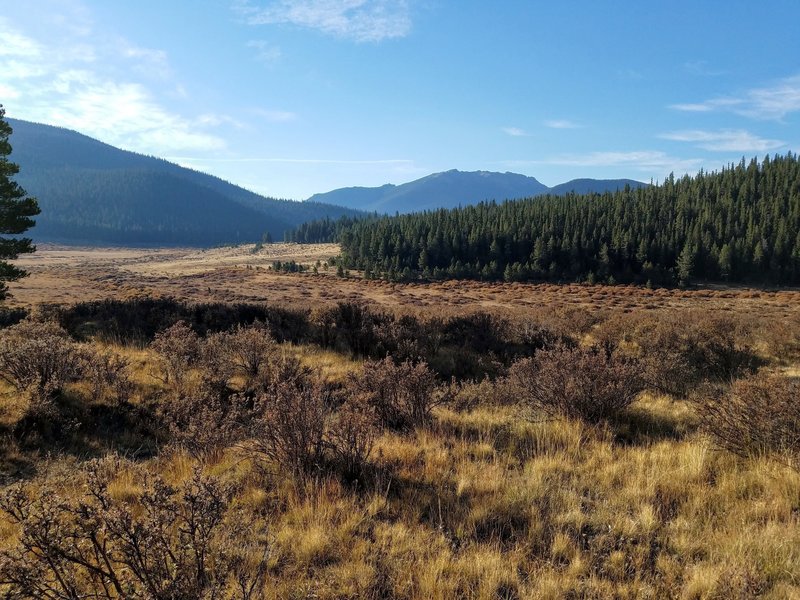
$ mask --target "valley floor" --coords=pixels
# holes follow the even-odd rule
[[[72,303],[110,298],[171,297],[194,302],[264,302],[276,305],[311,308],[346,301],[366,302],[378,308],[404,312],[435,310],[443,314],[455,314],[479,310],[489,310],[512,316],[543,308],[550,310],[572,308],[629,312],[639,309],[653,310],[695,308],[779,318],[791,316],[800,310],[800,289],[773,291],[747,288],[714,286],[685,290],[602,285],[503,283],[456,281],[404,284],[336,277],[336,268],[325,264],[340,252],[337,244],[280,244],[252,245],[206,249],[82,248],[40,245],[36,253],[22,257],[15,263],[30,272],[30,276],[13,284],[9,306],[31,307],[39,303]],[[273,261],[294,261],[310,268],[319,263],[318,273],[287,274],[271,271]]]
[[[0,380],[0,597],[109,598],[175,597],[376,599],[665,598],[800,598],[800,475],[796,439],[775,450],[769,440],[739,455],[723,449],[704,419],[713,398],[733,398],[731,388],[756,400],[799,388],[791,376],[800,373],[800,291],[733,288],[674,290],[600,286],[463,282],[396,284],[335,276],[336,245],[275,245],[212,249],[86,249],[45,246],[18,262],[32,274],[11,286],[13,306],[32,309],[41,304],[109,300],[108,306],[49,309],[69,332],[49,323],[26,322],[0,331],[0,358],[38,355],[45,370],[58,349],[64,380],[38,390]],[[639,381],[634,401],[608,419],[554,416],[532,402],[547,360],[561,366],[555,388],[602,395],[626,378]],[[390,402],[411,397],[428,403],[421,418],[400,427],[382,412]],[[273,260],[318,265],[318,273],[283,274],[270,270]],[[264,326],[234,302],[274,306]],[[178,313],[180,302],[212,302],[213,310]],[[265,360],[249,372],[236,353],[244,349]],[[525,379],[525,361],[544,356],[531,381]],[[733,425],[748,433],[758,422],[747,413]],[[315,459],[310,467],[294,458],[298,446]],[[319,447],[296,442],[317,428]],[[403,360],[426,355],[430,369]],[[763,426],[777,429],[768,403]],[[144,297],[177,298],[176,302],[139,302]],[[179,313],[190,322],[167,330]],[[161,595],[146,591],[149,584],[163,586]],[[481,376],[455,376],[470,367]]]

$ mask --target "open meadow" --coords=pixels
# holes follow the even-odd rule
[[[343,302],[366,302],[377,308],[400,312],[431,311],[441,314],[453,314],[481,310],[524,316],[530,310],[556,311],[569,308],[618,312],[696,309],[737,313],[752,318],[787,318],[800,312],[800,289],[769,290],[716,286],[686,290],[671,288],[647,289],[642,286],[616,286],[568,284],[449,281],[422,283],[392,283],[381,280],[365,280],[359,277],[338,278],[335,267],[324,265],[340,252],[337,244],[280,244],[245,245],[211,249],[83,248],[43,245],[34,254],[22,256],[16,263],[31,275],[15,284],[9,306],[29,307],[41,303],[72,303],[112,298],[171,297],[193,302],[251,302],[293,307],[311,308]],[[311,269],[319,262],[318,273],[281,273],[270,270],[274,261],[294,261]]]
[[[336,276],[336,245],[273,245],[212,249],[74,249],[45,246],[18,262],[32,275],[13,285],[9,307],[30,311],[33,317],[11,326],[23,313],[8,310],[0,341],[0,598],[503,598],[800,598],[800,485],[797,404],[800,357],[800,291],[735,288],[689,289],[451,281],[399,284]],[[318,273],[279,273],[269,269],[275,260],[317,265]]]

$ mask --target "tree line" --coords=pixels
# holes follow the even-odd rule
[[[377,219],[377,214],[371,214],[367,216],[365,212],[365,216],[351,216],[345,215],[335,219],[326,216],[325,218],[306,222],[301,224],[295,228],[284,232],[284,241],[288,242],[303,243],[332,243],[340,241],[342,235],[345,231],[350,229],[355,223],[362,220],[369,221]]]
[[[717,172],[699,172],[696,176],[668,177],[663,183],[599,194],[545,196],[501,203],[489,202],[453,209],[351,221],[312,222],[295,231],[295,241],[337,240],[342,244],[342,265],[364,271],[367,278],[408,279],[476,279],[517,281],[540,280],[620,283],[685,284],[695,280],[800,284],[800,163],[795,153],[785,154],[731,164]]]

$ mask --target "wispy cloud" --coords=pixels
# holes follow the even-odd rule
[[[218,150],[225,147],[224,140],[209,130],[216,125],[203,117],[185,117],[164,107],[152,89],[142,82],[155,77],[166,80],[171,77],[167,56],[163,51],[139,47],[119,38],[93,34],[89,15],[78,10],[75,22],[71,22],[71,13],[59,14],[50,13],[42,20],[54,23],[57,34],[45,39],[33,39],[4,19],[0,18],[0,73],[3,79],[2,90],[10,116],[72,128],[107,142],[130,150],[161,154],[185,150],[200,151]],[[120,67],[125,68],[126,76],[119,77]],[[137,72],[143,81],[134,81]]]
[[[224,141],[215,135],[203,132],[199,126],[206,124],[201,120],[190,120],[171,113],[160,106],[143,86],[135,83],[120,83],[96,78],[92,75],[88,80],[68,83],[66,89],[67,93],[55,94],[51,92],[44,98],[36,99],[30,107],[29,111],[40,118],[33,119],[57,124],[89,134],[116,145],[149,153],[156,152],[162,153],[189,148],[202,151],[216,150],[225,147]]]
[[[16,57],[35,58],[40,56],[42,52],[42,48],[40,44],[31,38],[27,37],[16,31],[14,31],[7,19],[0,17],[0,39],[2,42],[0,45],[0,57]]]
[[[407,0],[274,0],[266,2],[257,2],[249,0],[236,0],[233,4],[234,10],[243,17],[248,24],[255,25],[288,24],[317,30],[333,36],[358,42],[378,42],[388,39],[404,37],[409,34],[412,24]]]
[[[255,49],[255,58],[260,62],[271,66],[278,62],[282,55],[280,47],[273,45],[266,41],[262,40],[252,40],[247,43],[247,47]]]
[[[693,130],[674,131],[659,135],[658,138],[674,141],[693,143],[698,147],[709,151],[726,152],[764,152],[780,148],[786,145],[784,141],[772,139],[762,138],[744,130],[725,129],[717,131]]]
[[[502,131],[508,135],[514,137],[528,137],[531,135],[522,129],[517,127],[502,127]]]
[[[126,40],[121,40],[120,45],[122,56],[127,59],[133,64],[133,68],[137,73],[164,80],[170,78],[173,74],[165,51],[161,50],[139,47],[130,43]]]
[[[669,107],[680,111],[697,112],[729,111],[742,116],[760,120],[781,120],[787,115],[794,112],[800,111],[800,75],[795,75],[780,80],[768,86],[749,89],[739,94],[711,99],[701,102],[674,104]]]
[[[581,125],[572,121],[563,119],[558,119],[554,120],[547,120],[543,123],[546,127],[554,129],[576,129],[581,128]]]

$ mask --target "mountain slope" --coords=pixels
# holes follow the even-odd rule
[[[482,171],[471,172],[451,171],[436,173],[408,183],[397,185],[387,184],[383,186],[370,188],[362,187],[343,188],[312,196],[310,200],[330,203],[357,209],[392,214],[396,212],[406,213],[475,204],[485,200],[496,200],[517,199],[546,194],[562,195],[572,191],[582,193],[614,191],[622,189],[628,184],[635,188],[646,184],[627,179],[611,180],[578,179],[549,188],[534,178],[510,172],[502,173]]]
[[[208,245],[258,240],[266,230],[279,240],[285,232],[308,220],[356,214],[354,210],[317,203],[306,203],[266,198],[210,175],[184,168],[164,160],[121,150],[70,130],[12,119],[8,119],[14,131],[10,139],[13,150],[11,160],[20,165],[20,172],[16,179],[30,194],[38,198],[42,211],[29,235],[36,240],[91,244]]]
[[[335,203],[352,208],[387,213],[399,212],[404,213],[443,208],[452,208],[462,205],[471,204],[487,199],[504,199],[531,196],[546,192],[548,188],[532,177],[511,173],[497,173],[484,171],[470,172],[451,170],[446,172],[436,173],[402,185],[387,184],[378,188],[346,188],[312,196],[310,200]]]

